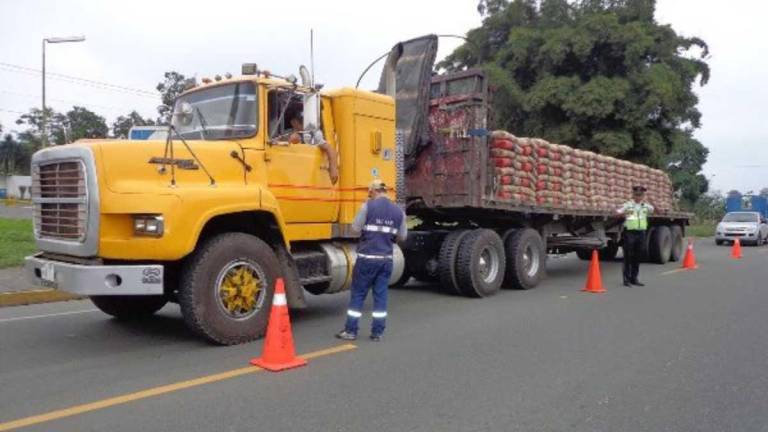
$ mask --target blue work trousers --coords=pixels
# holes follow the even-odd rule
[[[373,290],[372,335],[382,335],[385,329],[387,310],[387,293],[389,281],[394,267],[391,259],[372,259],[359,257],[354,265],[350,300],[345,328],[346,331],[356,335],[359,328],[358,323],[362,313],[362,308],[369,290]]]

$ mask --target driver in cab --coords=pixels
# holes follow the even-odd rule
[[[329,175],[332,184],[336,184],[339,176],[337,154],[336,150],[325,141],[323,133],[319,128],[315,128],[305,131],[303,129],[303,114],[299,112],[293,115],[290,119],[291,127],[284,132],[290,135],[288,141],[292,144],[299,144],[299,143],[317,146],[327,157],[329,164]]]

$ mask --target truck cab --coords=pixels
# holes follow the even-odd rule
[[[354,236],[350,226],[355,214],[368,197],[367,186],[374,177],[394,186],[396,177],[395,112],[392,97],[349,88],[321,92],[317,86],[250,68],[242,77],[207,80],[186,90],[176,101],[166,140],[92,140],[40,150],[32,158],[34,233],[40,252],[26,260],[27,275],[34,283],[89,297],[100,310],[123,320],[152,314],[169,302],[179,302],[185,321],[195,332],[218,344],[243,343],[263,335],[276,279],[284,277],[290,307],[304,307],[304,293],[334,293],[348,288],[355,259]],[[338,156],[339,178],[334,184],[329,173],[329,154],[320,148],[322,141]],[[402,273],[402,256],[397,248],[393,281]],[[303,118],[298,131],[292,119]]]

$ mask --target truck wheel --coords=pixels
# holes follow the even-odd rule
[[[608,241],[607,245],[603,248],[598,251],[600,261],[614,261],[617,255],[619,247],[618,243],[614,241]]]
[[[438,275],[442,288],[447,292],[458,295],[462,294],[456,275],[456,263],[460,245],[463,239],[473,231],[467,230],[458,230],[450,233],[446,236],[441,245],[438,257]]]
[[[505,242],[506,258],[506,267],[504,283],[505,287],[520,289],[534,289],[545,275],[546,253],[543,240],[537,231],[529,228],[525,228],[508,237]]]
[[[672,225],[670,229],[671,231],[671,240],[672,246],[669,260],[673,262],[679,262],[683,257],[685,245],[684,247],[683,231],[682,228],[678,225]]]
[[[577,256],[580,260],[587,261],[591,260],[592,252],[592,250],[584,249],[577,249],[576,252]]]
[[[504,278],[505,262],[505,256],[503,242],[497,233],[488,229],[476,229],[466,235],[460,243],[456,261],[455,272],[461,293],[469,297],[485,297],[495,294],[500,288]]]
[[[715,240],[715,244],[718,246],[723,245],[724,241],[722,240]]]
[[[145,318],[152,315],[163,307],[168,301],[166,297],[161,295],[157,296],[154,295],[140,296],[115,295],[117,296],[91,296],[90,299],[95,306],[103,312],[120,320],[131,320]]]
[[[649,257],[651,262],[660,264],[664,264],[668,262],[671,256],[672,244],[671,232],[669,227],[664,225],[655,227],[651,234],[649,246]]]
[[[182,275],[182,281],[179,294],[179,302],[184,319],[189,328],[198,334],[217,344],[228,345],[243,343],[263,336],[266,328],[276,279],[279,275],[279,261],[270,246],[257,237],[242,233],[225,233],[207,240],[185,264]]]

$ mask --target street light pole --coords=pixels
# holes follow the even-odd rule
[[[42,43],[42,115],[41,119],[42,123],[41,127],[42,133],[42,147],[48,147],[48,123],[46,105],[46,58],[45,53],[46,47],[46,43],[57,43],[80,42],[85,40],[85,36],[73,36],[69,37],[65,37],[43,38]]]

